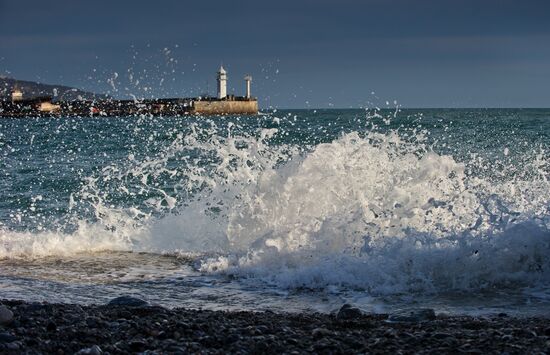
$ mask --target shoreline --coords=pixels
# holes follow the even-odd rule
[[[181,308],[170,309],[151,305],[136,299],[122,297],[104,305],[88,305],[33,303],[15,300],[2,300],[0,308],[0,352],[17,354],[22,353],[90,354],[152,353],[305,353],[385,353],[389,352],[424,353],[504,353],[525,353],[548,352],[550,348],[550,318],[536,317],[510,317],[504,314],[486,317],[433,315],[433,311],[421,312],[414,317],[403,317],[381,314],[365,314],[355,308],[346,305],[336,314],[303,313],[299,314],[242,311],[238,312],[197,310]],[[14,316],[10,319],[4,318],[7,308]]]

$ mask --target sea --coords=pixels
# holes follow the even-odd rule
[[[255,116],[107,117],[0,118],[0,298],[53,303],[100,304],[120,295],[134,296],[162,306],[233,311],[314,312],[331,313],[347,302],[374,314],[414,308],[431,308],[443,314],[547,316],[550,312],[550,109],[406,109],[395,107],[363,109],[269,110]]]

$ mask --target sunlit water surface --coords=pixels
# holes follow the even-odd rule
[[[50,302],[103,303],[116,296],[130,294],[164,306],[233,310],[311,311],[330,312],[348,301],[370,312],[388,312],[397,308],[430,307],[440,312],[478,314],[503,312],[519,315],[547,315],[550,308],[550,162],[547,154],[550,143],[550,110],[387,110],[296,110],[272,112],[252,117],[208,117],[38,118],[0,119],[0,297]]]

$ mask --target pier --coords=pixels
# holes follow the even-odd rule
[[[0,101],[0,117],[35,117],[70,116],[103,116],[108,117],[142,115],[165,116],[192,115],[253,115],[258,113],[258,99],[251,96],[250,88],[251,76],[245,76],[246,88],[246,96],[227,95],[227,73],[224,68],[220,67],[217,78],[217,97],[168,98],[133,100],[122,100],[112,99],[57,101],[48,96],[32,97],[26,98],[21,90],[15,87],[10,98],[5,98]]]

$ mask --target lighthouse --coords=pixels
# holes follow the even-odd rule
[[[246,98],[249,99],[251,98],[251,84],[252,78],[250,75],[246,75],[244,78],[244,79],[246,83]]]
[[[218,99],[222,99],[226,98],[227,94],[227,73],[223,66],[220,66],[220,68],[218,72],[217,80],[218,88]]]

